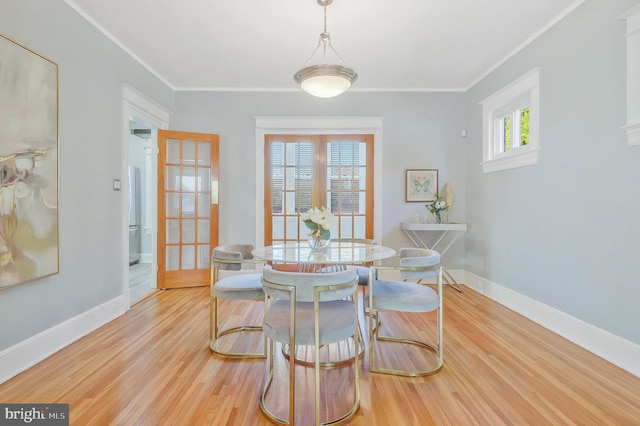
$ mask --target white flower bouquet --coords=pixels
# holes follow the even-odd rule
[[[434,215],[436,219],[436,223],[441,223],[441,211],[446,211],[450,207],[441,196],[436,193],[435,195],[435,199],[432,203],[424,205],[428,211]]]
[[[329,210],[324,207],[320,208],[314,207],[307,212],[301,214],[301,219],[311,231],[311,235],[318,237],[320,237],[325,240],[330,240],[330,230],[332,225],[335,220],[335,216]]]

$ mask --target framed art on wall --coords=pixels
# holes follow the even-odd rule
[[[0,290],[59,273],[58,204],[58,65],[52,61],[0,34],[0,128]]]
[[[435,200],[435,195],[438,190],[438,169],[406,169],[405,190],[405,202],[429,202]]]

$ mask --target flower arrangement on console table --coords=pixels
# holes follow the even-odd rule
[[[438,224],[442,223],[441,212],[448,209],[448,207],[445,202],[443,198],[436,193],[435,195],[435,199],[432,203],[424,205],[428,211],[435,216],[435,222]]]
[[[331,235],[330,230],[332,225],[335,220],[335,216],[329,210],[324,207],[320,208],[314,207],[307,212],[301,214],[301,219],[311,231],[308,235],[307,239],[312,250],[323,250],[327,248],[330,242]]]
[[[444,194],[444,197],[436,192],[434,202],[425,205],[428,211],[434,215],[435,217],[436,224],[441,224],[442,222],[441,212],[449,210],[452,204],[453,200],[453,196],[449,188],[449,184],[445,184],[441,190],[441,194]]]

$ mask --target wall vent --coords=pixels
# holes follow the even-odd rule
[[[149,139],[151,136],[151,129],[132,129],[131,133],[134,135],[144,139]]]

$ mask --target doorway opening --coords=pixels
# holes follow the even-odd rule
[[[128,232],[129,284],[130,306],[149,296],[157,290],[152,279],[152,240],[155,238],[151,219],[155,213],[155,207],[152,203],[151,191],[153,191],[151,165],[153,148],[156,144],[152,129],[146,124],[133,117],[130,117],[129,124],[130,135],[128,141]]]
[[[169,112],[147,97],[124,83],[122,89],[123,102],[122,129],[122,179],[123,183],[122,216],[122,292],[125,302],[130,306],[140,301],[157,290],[157,195],[157,134],[159,129],[167,129],[169,125]],[[136,178],[129,179],[130,159],[134,162],[133,166],[139,168],[140,206],[138,228],[130,229],[129,224],[130,209],[129,204],[130,194],[130,184]],[[134,247],[130,247],[129,234],[138,230],[140,236],[139,251],[136,247],[139,241],[135,237],[132,243]],[[141,292],[133,291],[133,287],[139,288]],[[132,174],[136,175],[135,169]]]

